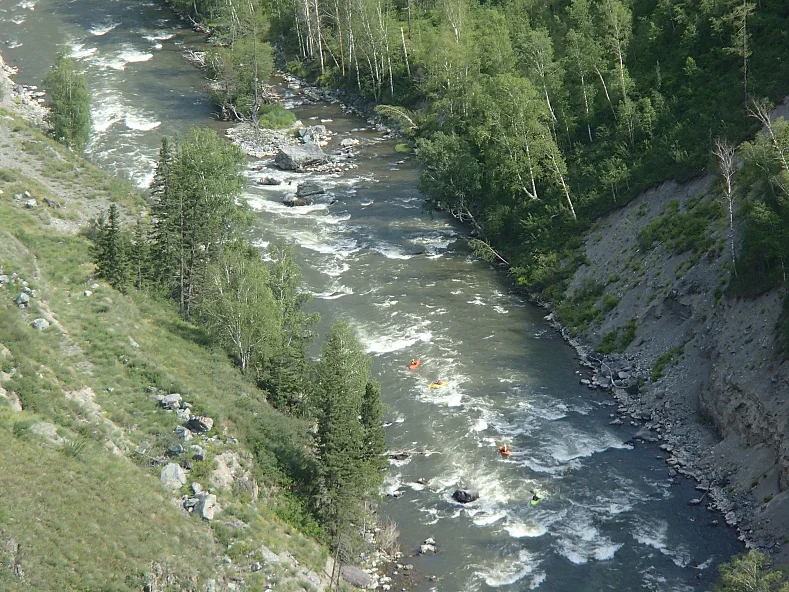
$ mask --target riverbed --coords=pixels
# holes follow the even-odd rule
[[[307,125],[323,124],[334,134],[326,150],[335,151],[343,138],[357,138],[355,168],[342,174],[308,175],[279,171],[262,162],[249,162],[250,185],[244,196],[258,216],[251,238],[261,249],[277,237],[294,241],[314,308],[325,320],[344,319],[353,325],[373,360],[373,374],[381,381],[391,449],[429,451],[392,464],[384,486],[383,514],[399,524],[402,550],[410,557],[426,538],[435,538],[438,553],[405,558],[420,574],[437,576],[437,581],[422,580],[415,589],[440,591],[541,590],[686,591],[707,589],[718,564],[742,549],[734,533],[701,506],[689,507],[686,502],[697,495],[690,480],[671,480],[663,455],[655,445],[626,445],[638,427],[609,425],[617,406],[607,394],[582,387],[576,355],[544,321],[544,312],[521,298],[501,272],[474,258],[466,245],[466,229],[446,214],[425,212],[417,186],[419,171],[413,157],[395,152],[396,141],[333,104],[304,104],[299,88],[284,89],[296,116]],[[200,74],[181,57],[185,48],[199,48],[203,40],[158,3],[87,0],[25,0],[0,4],[0,47],[7,62],[20,68],[18,82],[38,85],[57,52],[65,48],[85,71],[93,98],[94,133],[87,150],[93,161],[144,186],[150,182],[161,136],[183,135],[192,124],[222,128],[212,117]],[[311,207],[287,208],[281,200],[307,177],[328,189]],[[481,499],[464,507],[450,498],[458,486],[479,489]],[[507,460],[496,453],[498,443],[510,443],[514,452]],[[272,175],[283,184],[259,187],[255,181]],[[528,504],[534,489],[543,497],[537,507]],[[422,360],[417,371],[406,368],[412,357]],[[448,385],[433,389],[427,385],[440,378]]]

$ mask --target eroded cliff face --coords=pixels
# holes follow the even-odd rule
[[[720,196],[715,177],[707,174],[685,183],[667,182],[647,192],[623,208],[598,221],[588,235],[585,246],[587,263],[575,272],[567,291],[569,297],[584,289],[603,292],[595,306],[602,311],[585,333],[592,346],[617,350],[641,379],[639,393],[629,397],[637,408],[651,412],[651,421],[644,422],[671,451],[681,450],[688,463],[681,470],[713,488],[709,496],[751,542],[769,549],[785,562],[789,557],[789,540],[784,539],[789,531],[789,362],[780,347],[777,326],[782,308],[783,291],[777,289],[755,298],[737,298],[726,291],[732,270],[726,223],[715,213]]]

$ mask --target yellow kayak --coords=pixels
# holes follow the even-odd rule
[[[431,388],[439,388],[447,385],[448,383],[445,381],[439,380],[437,381],[429,384],[428,387]]]

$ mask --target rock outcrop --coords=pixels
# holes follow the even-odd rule
[[[281,147],[275,158],[275,165],[284,170],[292,170],[299,171],[309,166],[328,162],[329,158],[317,144],[310,144],[287,146]]]
[[[474,490],[461,489],[457,489],[452,496],[453,499],[458,502],[464,504],[470,503],[476,501],[480,496],[478,491]]]

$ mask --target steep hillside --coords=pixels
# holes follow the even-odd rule
[[[263,589],[267,583],[281,590],[323,590],[326,550],[277,517],[288,513],[266,483],[285,461],[296,462],[305,450],[306,425],[272,410],[260,394],[198,328],[184,322],[171,306],[140,293],[124,295],[95,279],[89,241],[78,232],[112,200],[120,203],[129,217],[139,216],[146,203],[130,187],[55,144],[19,116],[35,117],[40,111],[1,76],[4,101],[0,118],[0,452],[0,590],[219,590]]]
[[[729,287],[732,271],[723,204],[717,179],[706,174],[686,183],[667,182],[643,194],[625,207],[599,220],[591,229],[581,249],[586,261],[573,276],[565,295],[559,301],[556,317],[566,326],[565,333],[577,343],[591,343],[596,351],[584,350],[595,371],[589,388],[612,388],[621,405],[613,423],[631,422],[637,439],[662,440],[672,477],[679,472],[695,477],[704,491],[694,503],[712,502],[726,513],[726,521],[738,525],[746,539],[779,555],[784,563],[789,557],[786,535],[789,530],[789,410],[789,363],[780,341],[778,328],[783,308],[783,295],[778,288],[752,298],[738,298]]]

